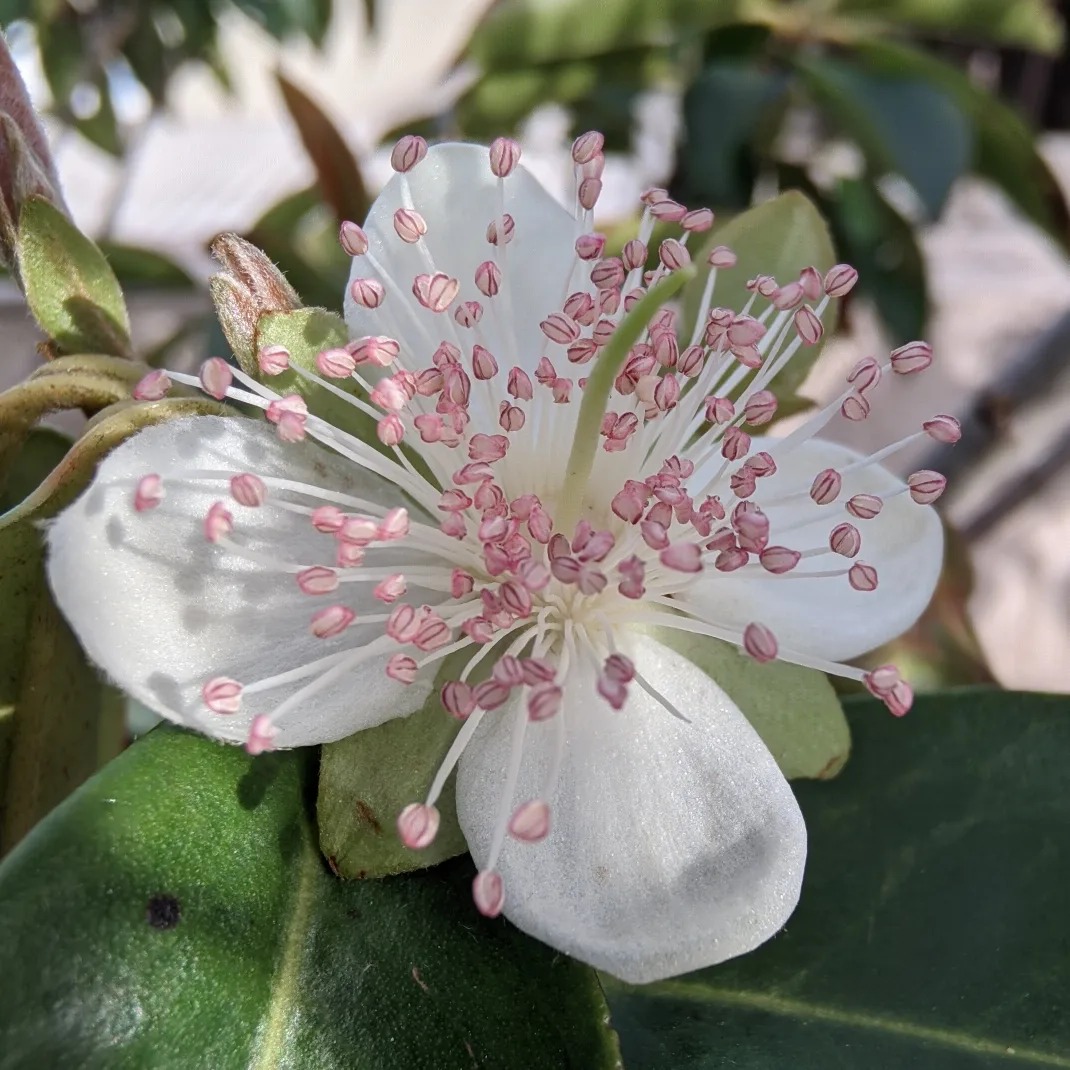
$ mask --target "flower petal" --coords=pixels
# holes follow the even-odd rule
[[[348,584],[329,600],[302,595],[293,574],[269,570],[205,540],[203,518],[214,501],[225,501],[234,518],[234,536],[258,552],[289,561],[322,562],[334,552],[331,537],[314,531],[307,517],[281,509],[270,496],[260,508],[243,508],[229,498],[227,480],[189,479],[196,472],[254,473],[264,479],[277,476],[396,505],[389,486],[309,443],[284,446],[266,426],[250,420],[200,417],[170,421],[143,431],[104,458],[93,485],[49,527],[49,577],[56,599],[90,657],[124,690],[165,717],[225,740],[245,741],[253,715],[270,711],[311,678],[242,697],[240,711],[223,716],[206,709],[201,689],[207,680],[221,675],[248,685],[343,650],[357,651],[382,631],[381,626],[360,626],[360,616],[374,605],[370,584]],[[276,746],[289,747],[330,741],[418,709],[428,694],[427,682],[404,687],[384,676],[385,655],[360,663],[279,719]],[[358,621],[339,638],[319,639],[309,631],[310,615],[330,601],[343,602],[357,611]],[[165,497],[156,508],[138,514],[132,506],[135,484],[147,472],[161,475]]]
[[[553,946],[629,982],[648,982],[720,962],[759,946],[782,926],[797,902],[806,853],[805,827],[794,796],[764,744],[720,687],[689,661],[649,637],[636,635],[630,653],[640,674],[693,722],[681,721],[633,682],[624,708],[616,712],[596,694],[593,673],[579,669],[567,679],[563,711],[552,720],[527,725],[520,782],[512,806],[544,795],[560,732],[564,738],[561,774],[550,796],[550,834],[536,845],[508,839],[496,866],[505,881],[505,915],[520,928]],[[521,703],[488,716],[460,760],[457,812],[476,863],[485,868],[516,718],[526,715]]]
[[[754,570],[720,573],[708,569],[681,599],[691,603],[711,622],[740,630],[757,620],[772,630],[780,646],[836,662],[851,659],[900,635],[915,622],[932,598],[942,565],[943,533],[939,515],[930,507],[916,504],[907,493],[894,495],[905,483],[878,464],[846,474],[836,502],[817,506],[806,493],[815,475],[826,467],[841,470],[862,456],[839,444],[813,438],[782,455],[776,452],[776,439],[754,439],[752,451],[773,450],[778,468],[775,474],[761,479],[754,500],[770,517],[770,543],[801,550],[828,546],[830,531],[845,520],[854,523],[863,537],[858,559],[877,568],[879,583],[875,591],[855,591],[845,577],[801,578],[805,571],[824,571],[850,566],[848,559],[832,554],[804,561],[794,570],[780,576]],[[858,493],[876,494],[885,500],[881,513],[873,519],[857,521],[843,508],[848,499]],[[803,493],[780,505],[765,505],[770,500],[800,489]],[[694,485],[700,487],[704,472],[695,472]]]
[[[365,224],[370,254],[354,257],[350,278],[375,278],[387,286],[387,276],[396,287],[375,310],[356,305],[347,286],[345,301],[345,319],[353,336],[387,335],[400,341],[406,357],[424,367],[443,338],[463,346],[477,340],[472,333],[454,325],[451,312],[463,301],[479,301],[486,310],[481,324],[482,342],[505,368],[517,363],[533,371],[547,343],[538,324],[563,303],[575,258],[573,244],[578,233],[576,221],[522,165],[504,181],[504,210],[515,220],[515,233],[502,258],[487,240],[486,227],[499,218],[498,181],[490,171],[488,149],[475,145],[452,143],[430,147],[425,159],[410,172],[394,175],[375,201]],[[449,311],[437,314],[420,305],[411,292],[415,276],[438,271],[459,280],[460,291]],[[420,243],[408,244],[394,230],[394,212],[413,207],[423,216],[428,228]],[[476,269],[482,262],[496,259],[503,270],[502,291],[495,297],[485,297],[474,284]]]

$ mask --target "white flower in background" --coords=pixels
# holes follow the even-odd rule
[[[867,675],[842,663],[903,632],[928,603],[940,568],[942,534],[931,503],[944,479],[925,471],[903,483],[877,462],[921,434],[953,442],[958,425],[943,416],[870,458],[812,437],[833,418],[864,419],[882,374],[918,372],[932,361],[923,342],[857,365],[838,399],[784,439],[751,437],[776,411],[769,385],[800,348],[818,342],[824,310],[857,279],[848,265],[788,282],[755,278],[745,310],[713,307],[716,275],[736,262],[730,249],[716,248],[699,322],[686,335],[665,297],[690,276],[690,249],[713,215],[681,208],[659,189],[648,192],[638,237],[612,258],[590,224],[603,162],[599,134],[576,141],[577,209],[565,211],[518,165],[516,144],[428,146],[408,137],[394,151],[395,174],[362,227],[345,223],[341,241],[354,260],[345,306],[353,343],[318,355],[316,380],[377,419],[379,443],[365,443],[215,358],[200,373],[204,389],[264,409],[267,420],[193,417],[146,429],[105,459],[91,489],[52,526],[50,577],[59,602],[91,656],[134,697],[172,720],[256,751],[329,742],[416,710],[438,686],[444,713],[464,722],[426,797],[399,815],[399,835],[414,849],[434,839],[442,784],[456,767],[458,816],[479,870],[473,893],[478,908],[623,979],[644,982],[718,962],[753,948],[778,931],[797,903],[807,845],[803,821],[787,782],[747,719],[712,678],[648,633],[663,627],[729,641],[760,662],[778,658],[862,681],[897,715],[908,710],[912,692],[890,665]],[[657,271],[645,270],[654,221],[678,223],[681,234],[659,244]],[[259,355],[267,381],[289,365],[277,347]],[[169,379],[157,371],[141,384],[141,396],[160,396]],[[443,660],[458,653],[461,667],[444,683]],[[364,401],[329,380],[356,380]]]

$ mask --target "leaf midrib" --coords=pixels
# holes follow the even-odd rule
[[[298,877],[289,912],[290,920],[276,970],[272,979],[272,994],[258,1033],[260,1039],[249,1064],[249,1070],[274,1070],[282,1065],[289,1045],[289,1026],[294,1017],[305,941],[315,900],[319,861],[310,831],[307,827],[302,829],[301,846],[296,862]]]
[[[1070,1057],[976,1037],[955,1030],[941,1029],[890,1017],[746,990],[734,990],[678,981],[668,981],[646,990],[645,995],[759,1011],[788,1018],[816,1020],[928,1043],[971,1054],[998,1057],[1014,1063],[1070,1069]]]

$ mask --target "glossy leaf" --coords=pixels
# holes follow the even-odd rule
[[[847,761],[851,748],[851,736],[840,701],[825,674],[779,661],[759,665],[730,643],[668,629],[653,629],[656,638],[685,656],[701,668],[724,689],[757,731],[787,778],[828,779],[837,775]]]
[[[750,204],[756,174],[750,146],[786,88],[786,80],[781,73],[742,60],[722,59],[707,64],[684,95],[683,118],[686,135],[679,158],[682,184],[681,195],[686,202],[716,208],[742,209]]]
[[[892,719],[877,701],[867,698],[846,703],[856,751],[845,771],[834,782],[795,784],[809,834],[809,856],[800,903],[783,932],[750,955],[673,981],[634,989],[606,981],[628,1070],[743,1070],[923,1067],[927,1070],[1070,1066],[1070,956],[1070,919],[1064,905],[1070,863],[1070,802],[1064,774],[1070,758],[1070,699],[1059,697],[971,690],[926,697],[903,720]]]
[[[800,55],[795,60],[796,67],[823,113],[864,152],[871,175],[878,177],[894,171],[907,180],[915,190],[931,219],[939,215],[955,180],[968,170],[973,157],[973,125],[951,93],[923,78],[874,72],[838,59]]]
[[[745,282],[760,274],[772,275],[783,283],[794,280],[805,266],[813,265],[823,272],[835,263],[836,257],[827,224],[809,199],[798,191],[790,191],[714,226],[701,252],[695,255],[695,265],[703,265],[708,249],[725,244],[738,254],[736,267],[719,270],[712,298],[713,305],[741,310],[750,298]],[[778,397],[788,397],[796,392],[821,350],[823,342],[815,346],[802,348],[771,385]],[[708,276],[708,268],[701,267],[695,281],[690,283],[684,294],[684,324],[693,324]],[[823,317],[826,336],[834,330],[838,314],[834,302]]]
[[[316,751],[285,752],[251,759],[242,751],[168,727],[140,740],[51,816],[0,868],[0,1051],[11,1066],[157,1067],[162,1068],[368,1070],[453,1070],[521,1066],[528,1070],[609,1070],[620,1064],[595,973],[519,933],[503,920],[482,920],[470,902],[471,865],[466,860],[416,876],[348,883],[329,874],[304,809]]]
[[[860,62],[873,72],[924,79],[950,93],[975,126],[975,153],[971,170],[996,184],[1028,218],[1045,230],[1065,248],[1070,250],[1070,210],[1057,180],[1037,150],[1034,134],[1015,111],[992,94],[973,84],[962,72],[919,50],[883,38],[858,42],[855,53]]]
[[[28,304],[39,324],[63,353],[95,352],[124,356],[131,354],[130,327],[124,299],[115,275],[97,246],[76,228],[60,210],[41,198],[29,198],[20,212],[17,252],[18,266]]]
[[[1046,0],[837,0],[837,16],[865,16],[877,23],[896,24],[931,34],[1014,46],[1053,54],[1057,52],[1064,38],[1065,31],[1054,5]],[[873,35],[875,27],[870,25],[868,34]]]

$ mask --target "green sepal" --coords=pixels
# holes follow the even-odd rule
[[[63,353],[97,352],[120,356],[131,356],[130,324],[125,302],[118,280],[100,249],[73,224],[61,210],[41,197],[29,197],[21,209],[16,250],[19,273],[29,307],[43,330]]]
[[[787,779],[807,778],[826,779],[836,776],[846,763],[851,747],[850,730],[838,697],[825,674],[781,661],[759,664],[730,643],[669,628],[649,629],[654,638],[688,658],[722,688],[756,729]]]
[[[323,747],[317,805],[320,846],[333,871],[349,879],[375,878],[425,868],[464,853],[468,849],[456,817],[454,776],[450,777],[436,805],[440,815],[440,828],[432,845],[420,851],[410,850],[399,841],[395,819],[406,804],[423,801],[434,776],[461,725],[443,709],[437,686],[421,709],[406,718],[398,718]]]

